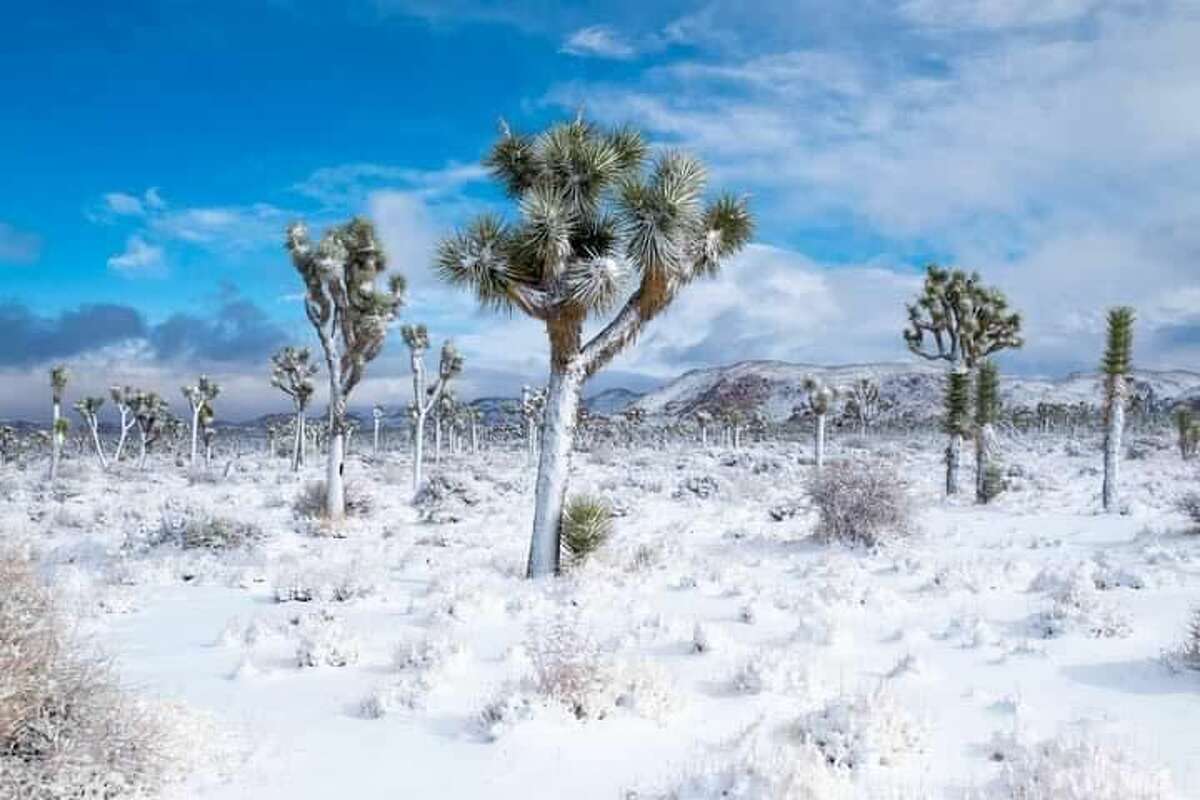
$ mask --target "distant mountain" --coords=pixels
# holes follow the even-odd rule
[[[887,417],[904,416],[922,418],[936,415],[940,410],[945,368],[923,362],[862,364],[831,367],[775,361],[748,361],[725,366],[690,371],[657,390],[642,396],[634,405],[653,418],[685,418],[702,409],[710,411],[732,408],[762,413],[769,421],[786,421],[804,397],[803,382],[807,376],[819,377],[832,386],[845,386],[862,377],[871,376],[880,384],[881,397],[889,407]],[[1095,373],[1074,373],[1062,378],[1003,376],[1001,384],[1002,402],[1009,407],[1033,409],[1039,402],[1098,405],[1101,378]],[[1157,405],[1164,408],[1183,400],[1200,399],[1200,373],[1177,371],[1134,371],[1134,393],[1152,397]]]
[[[584,406],[589,412],[599,415],[612,415],[619,414],[631,405],[643,397],[643,394],[623,388],[613,388],[601,392],[585,399]]]

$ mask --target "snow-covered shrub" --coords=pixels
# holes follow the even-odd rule
[[[1166,654],[1167,664],[1174,669],[1200,670],[1200,605],[1192,611],[1185,633],[1183,641],[1178,647]]]
[[[438,524],[453,523],[461,520],[461,509],[479,504],[480,498],[478,493],[463,480],[444,474],[435,474],[423,483],[413,499],[413,505],[418,511],[422,521]]]
[[[909,533],[912,529],[911,503],[905,486],[893,468],[881,462],[842,462],[829,465],[809,482],[808,496],[819,513],[816,534],[822,540],[864,545],[873,547]]]
[[[820,753],[810,746],[797,749],[777,748],[771,751],[754,750],[722,761],[708,760],[693,766],[668,790],[647,795],[656,800],[853,800],[860,796],[847,771],[828,764]]]
[[[323,519],[327,517],[326,508],[326,497],[327,493],[325,480],[307,482],[292,503],[293,515],[299,519]],[[353,517],[364,517],[369,515],[374,505],[373,497],[360,490],[356,484],[348,483],[344,486],[345,496],[346,515]]]
[[[356,639],[346,631],[338,618],[323,609],[316,612],[300,615],[291,620],[299,640],[296,655],[297,665],[301,667],[314,667],[329,666],[340,667],[355,663],[358,659],[358,645]]]
[[[843,695],[801,716],[794,725],[793,731],[800,741],[818,748],[830,765],[850,769],[872,765],[889,766],[901,762],[908,754],[922,751],[928,733],[924,726],[899,706],[891,693],[881,688],[851,696]]]
[[[1175,504],[1176,509],[1190,520],[1193,524],[1192,532],[1200,533],[1200,491],[1193,490],[1185,493],[1176,499]]]
[[[717,495],[720,490],[720,485],[716,479],[708,475],[691,476],[681,481],[671,496],[676,499],[682,499],[688,497],[693,497],[701,499],[706,499]]]
[[[1073,581],[1052,593],[1050,607],[1035,617],[1035,628],[1044,638],[1052,638],[1076,631],[1083,632],[1095,638],[1123,638],[1131,633],[1130,621],[1127,614],[1117,607],[1106,602],[1090,580],[1079,579]]]
[[[330,602],[348,602],[375,594],[377,586],[377,575],[358,560],[329,567],[322,567],[306,570],[289,570],[281,572],[277,577],[274,586],[275,602],[308,602],[319,600]]]
[[[22,556],[7,550],[0,554],[0,797],[43,800],[139,797],[156,789],[169,774],[168,734],[158,718],[148,709],[123,694],[103,660],[85,651],[65,633],[66,622],[49,591],[40,583],[31,564]]]
[[[1015,800],[1167,800],[1174,797],[1167,772],[1144,764],[1126,749],[1086,737],[1061,736],[1033,744],[1028,744],[1010,739],[994,743],[995,758],[1003,763],[996,799]]]
[[[798,694],[807,690],[811,683],[809,666],[796,655],[796,651],[789,648],[765,648],[741,661],[735,668],[730,680],[730,685],[734,692],[741,694],[755,695],[766,692],[771,693]]]
[[[579,496],[571,500],[564,510],[561,525],[561,542],[569,564],[578,565],[584,562],[610,538],[613,529],[612,514],[606,502],[598,498],[587,496]]]
[[[258,525],[215,514],[192,506],[177,506],[167,505],[162,509],[160,527],[150,538],[151,545],[170,544],[186,549],[196,549],[212,551],[225,551],[251,547],[262,541],[264,533]]]

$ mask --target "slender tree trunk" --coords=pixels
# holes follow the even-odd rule
[[[294,422],[293,449],[291,464],[291,468],[293,472],[299,471],[302,455],[304,430],[303,432],[303,412],[298,412]]]
[[[440,465],[442,446],[442,421],[440,415],[434,416],[434,434],[435,464]]]
[[[373,455],[378,456],[379,452],[379,444],[380,424],[378,419],[374,420],[373,437]]]
[[[59,401],[53,401],[51,438],[52,446],[51,463],[49,477],[50,482],[53,483],[56,479],[58,474],[63,442],[63,437],[59,429],[60,425],[61,409]]]
[[[560,548],[560,524],[569,477],[570,459],[578,413],[583,377],[577,367],[556,365],[552,369],[548,386],[541,433],[541,443],[537,477],[534,524],[527,574],[532,578],[556,574],[559,568]]]
[[[120,461],[130,426],[127,422],[128,412],[124,410],[121,410],[120,426],[121,430],[114,456],[112,460],[115,463]]]
[[[192,467],[195,465],[198,455],[198,420],[200,412],[200,406],[198,405],[192,409],[191,428],[191,447],[189,463]]]
[[[1126,387],[1123,377],[1109,378],[1110,386],[1108,395],[1107,424],[1104,440],[1104,472],[1102,490],[1102,498],[1103,510],[1109,514],[1118,510],[1119,502],[1120,453],[1125,416]]]
[[[815,468],[819,473],[822,469],[824,464],[825,442],[826,414],[817,414],[814,436],[814,452]]]
[[[991,443],[994,436],[994,430],[992,425],[988,423],[980,427],[975,434],[976,471],[975,476],[976,503],[985,504],[989,502],[987,494],[987,475],[991,460],[992,450]]]
[[[108,462],[104,454],[102,443],[99,436],[98,429],[98,424],[94,418],[88,422],[91,430],[93,442],[98,460],[102,468],[106,470],[108,466]]]
[[[422,482],[424,443],[425,415],[418,412],[414,425],[413,440],[413,489],[414,493],[420,490]]]
[[[145,467],[145,463],[147,458],[147,439],[145,430],[139,425],[139,455],[137,468],[142,471]]]
[[[958,495],[959,483],[958,479],[961,457],[961,453],[963,437],[958,433],[952,433],[945,453],[946,465],[946,495]]]
[[[478,452],[478,447],[477,424],[474,420],[472,420],[470,429],[471,445],[471,450],[473,453]]]
[[[345,449],[345,402],[341,390],[341,374],[340,363],[335,353],[328,349],[327,364],[330,381],[329,416],[329,439],[327,459],[326,500],[326,513],[330,523],[337,524],[344,520],[345,513],[344,463]]]

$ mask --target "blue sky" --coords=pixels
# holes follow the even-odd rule
[[[428,274],[429,253],[437,238],[477,211],[505,206],[476,165],[502,117],[531,130],[580,108],[603,123],[637,123],[658,144],[691,148],[707,160],[719,187],[751,194],[760,222],[758,241],[716,283],[695,289],[597,384],[643,387],[693,367],[754,357],[823,362],[906,359],[897,331],[918,264],[932,258],[980,269],[1027,313],[1031,345],[1004,366],[1033,373],[1091,366],[1104,306],[1128,301],[1140,311],[1139,361],[1149,366],[1196,366],[1200,352],[1200,202],[1200,24],[1194,4],[1164,0],[904,0],[900,2],[584,3],[388,0],[199,2],[171,0],[9,9],[0,39],[0,88],[6,103],[0,142],[0,418],[36,411],[49,362],[76,363],[79,392],[118,380],[153,385],[173,397],[180,382],[203,368],[226,381],[228,414],[255,413],[277,402],[265,385],[265,354],[281,342],[310,343],[295,296],[299,284],[280,246],[282,225],[300,215],[318,226],[362,212],[376,219],[396,265],[413,283],[407,319],[427,321],[435,337],[455,336],[468,357],[461,394],[508,392],[544,373],[544,342],[534,323],[482,315]],[[397,341],[372,369],[359,401],[403,403],[407,370]]]

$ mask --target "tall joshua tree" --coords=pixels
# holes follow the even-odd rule
[[[194,467],[198,457],[199,440],[201,433],[201,417],[206,406],[210,406],[220,392],[220,386],[205,375],[201,375],[195,385],[181,387],[181,393],[189,404],[190,416],[191,450],[190,448],[189,466]]]
[[[102,469],[107,469],[108,461],[99,434],[98,414],[105,401],[103,397],[88,396],[76,402],[74,407],[87,426],[90,431],[95,452]]]
[[[57,478],[63,444],[66,439],[68,424],[61,412],[62,399],[69,379],[69,374],[65,365],[60,364],[53,367],[50,371],[50,382],[52,394],[51,463],[49,477],[52,482]]]
[[[1106,346],[1101,366],[1104,377],[1104,472],[1102,490],[1102,501],[1104,512],[1117,511],[1119,500],[1119,469],[1121,443],[1125,419],[1125,408],[1129,393],[1128,381],[1131,370],[1134,310],[1128,307],[1117,307],[1108,311]]]
[[[272,365],[271,384],[291,398],[294,412],[292,470],[297,472],[304,461],[305,414],[314,392],[314,385],[312,379],[318,372],[318,366],[311,361],[310,349],[285,346],[271,356]]]
[[[669,306],[681,289],[697,278],[711,275],[751,237],[752,220],[744,201],[725,196],[705,206],[706,171],[699,160],[679,152],[666,152],[647,166],[647,146],[639,133],[626,129],[608,131],[579,119],[555,125],[536,137],[516,134],[505,126],[485,163],[518,206],[519,218],[511,223],[494,216],[484,216],[441,244],[438,257],[439,272],[451,283],[469,287],[485,307],[519,311],[544,324],[549,342],[550,373],[542,432],[528,573],[532,578],[555,573],[559,568],[561,520],[582,386],[637,338],[645,325]],[[614,309],[631,287],[633,291],[604,327],[587,342],[582,339],[585,319]]]
[[[859,424],[860,434],[865,435],[869,427],[878,417],[882,406],[880,384],[873,376],[868,375],[851,382],[846,389],[847,398],[849,409]]]
[[[983,286],[977,273],[968,274],[960,270],[947,270],[932,264],[927,269],[922,293],[908,308],[908,326],[902,333],[910,352],[922,358],[947,362],[952,372],[962,372],[968,388],[971,374],[982,360],[1002,350],[1022,347],[1020,315],[1009,310],[1006,299],[1000,290]],[[952,495],[958,493],[958,472],[964,433],[962,428],[947,419],[949,441],[946,452],[946,492]],[[956,378],[947,382],[948,392],[956,390]]]
[[[372,409],[372,422],[373,426],[372,447],[372,454],[377,457],[379,453],[380,428],[382,421],[385,415],[385,410],[382,405],[375,404]]]
[[[990,502],[991,494],[988,484],[988,471],[991,465],[991,457],[995,448],[995,439],[994,426],[999,409],[999,375],[996,365],[989,359],[985,359],[978,367],[976,379],[974,432],[976,459],[975,486],[976,502],[983,504]]]
[[[463,359],[450,340],[444,343],[441,352],[437,378],[432,386],[427,386],[426,368],[424,362],[424,355],[429,346],[428,330],[424,324],[402,326],[401,335],[410,351],[410,362],[413,374],[413,404],[411,408],[413,425],[413,491],[417,491],[421,487],[424,452],[424,434],[426,421],[431,411],[437,408],[440,398],[448,383],[463,370]]]
[[[155,392],[138,392],[132,399],[131,404],[135,420],[139,433],[139,448],[138,469],[144,469],[149,448],[162,434],[162,422],[167,413],[168,403]]]
[[[700,409],[695,412],[694,417],[699,430],[701,441],[701,447],[707,448],[708,442],[708,430],[713,421],[713,415],[708,410]]]
[[[814,459],[815,467],[818,472],[822,469],[824,464],[826,420],[837,397],[837,390],[817,377],[810,376],[805,379],[803,386],[807,394],[807,410],[815,417],[814,440]]]
[[[114,463],[119,462],[122,456],[129,431],[136,425],[136,415],[133,406],[134,401],[138,394],[137,390],[129,386],[112,386],[110,390],[110,396],[119,414],[119,437],[112,461]]]
[[[313,243],[304,224],[295,222],[286,231],[286,245],[295,267],[306,286],[305,311],[318,336],[325,358],[329,382],[329,439],[326,487],[326,514],[334,525],[345,517],[344,458],[348,398],[364,375],[366,365],[381,352],[389,325],[396,318],[404,299],[405,279],[395,272],[387,276],[385,289],[375,283],[386,274],[386,257],[370,222],[357,218],[327,231],[318,243]]]

